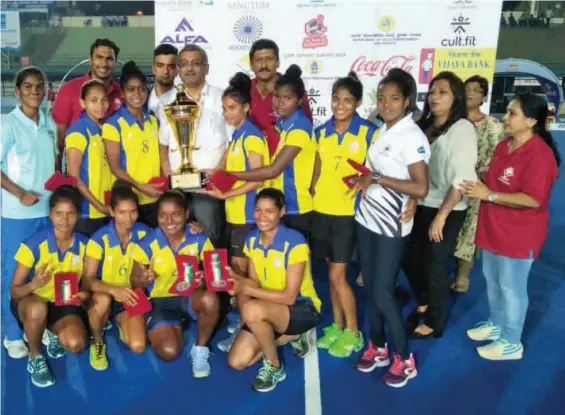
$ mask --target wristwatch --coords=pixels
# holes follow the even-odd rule
[[[488,197],[488,201],[491,202],[495,202],[497,198],[497,193],[495,192],[490,192]]]
[[[382,174],[378,171],[376,171],[372,173],[372,177],[373,181],[374,182],[378,184],[378,181],[381,176],[382,178]]]

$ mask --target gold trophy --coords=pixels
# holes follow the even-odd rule
[[[164,112],[167,120],[170,124],[181,156],[181,163],[179,168],[170,177],[170,189],[179,188],[187,192],[200,190],[204,187],[203,183],[204,173],[198,171],[192,164],[192,152],[199,149],[195,147],[195,132],[196,124],[200,114],[200,109],[198,104],[186,95],[183,85],[178,85],[176,97],[174,101],[165,107]]]

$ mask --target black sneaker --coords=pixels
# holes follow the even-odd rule
[[[286,373],[283,364],[278,368],[274,367],[271,362],[264,359],[263,364],[256,377],[252,383],[252,388],[259,392],[268,392],[274,389],[279,382],[283,381],[286,377]]]
[[[304,358],[310,351],[314,345],[313,336],[313,329],[301,334],[299,338],[295,341],[290,342],[293,349],[293,353],[300,358]]]

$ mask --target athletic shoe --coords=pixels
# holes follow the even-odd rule
[[[96,370],[100,371],[108,369],[108,362],[106,352],[106,344],[102,341],[100,342],[92,343],[90,347],[90,363],[92,367]]]
[[[329,349],[341,336],[343,332],[337,324],[333,323],[333,324],[324,328],[323,331],[324,332],[323,336],[318,339],[317,344],[318,348],[325,349]]]
[[[113,323],[112,322],[108,320],[105,325],[104,327],[104,331],[108,331],[109,330],[113,327]]]
[[[477,341],[483,341],[490,340],[494,341],[499,339],[501,334],[501,328],[496,325],[490,321],[485,321],[477,324],[466,332],[468,337],[472,340]]]
[[[314,346],[314,341],[313,336],[315,328],[301,334],[297,340],[290,342],[292,349],[293,347],[293,352],[296,356],[300,358],[304,358],[310,351]]]
[[[228,338],[220,341],[217,344],[218,349],[224,352],[229,352],[239,332],[239,330],[233,332]]]
[[[50,386],[55,384],[55,380],[47,364],[46,360],[44,356],[40,354],[34,358],[28,360],[27,369],[31,376],[31,380],[34,385],[41,388]]]
[[[364,287],[364,284],[362,275],[361,273],[357,276],[356,280],[356,284],[360,287]]]
[[[516,344],[512,344],[507,341],[502,339],[498,339],[487,345],[478,347],[477,350],[478,354],[482,357],[489,360],[517,360],[522,359],[523,355],[523,345],[520,343]]]
[[[48,346],[49,342],[49,330],[47,329],[45,329],[42,335],[42,340],[41,340],[43,345]],[[24,332],[23,336],[23,340],[27,343],[28,343],[28,340],[26,335]]]
[[[383,380],[388,386],[399,388],[405,386],[408,381],[418,375],[417,373],[414,356],[411,354],[408,360],[402,360],[399,354],[394,354],[394,361],[392,365],[384,376]]]
[[[264,358],[263,365],[259,371],[258,374],[252,383],[252,388],[259,392],[268,392],[274,389],[279,382],[283,381],[286,377],[286,373],[283,364],[278,368],[274,367],[272,363]]]
[[[369,346],[363,353],[358,360],[356,366],[357,370],[366,373],[373,371],[375,368],[388,366],[390,363],[388,348],[386,344],[384,348],[375,347],[371,340],[369,342]]]
[[[25,357],[29,355],[29,351],[27,346],[23,339],[9,340],[6,337],[3,342],[5,348],[6,348],[8,355],[12,358],[16,359],[20,359]]]
[[[335,357],[349,357],[352,352],[358,352],[362,350],[364,346],[364,341],[363,334],[359,331],[357,336],[351,330],[345,329],[342,334],[332,345],[329,349],[329,354]]]
[[[209,358],[210,354],[208,347],[194,345],[191,350],[192,370],[194,378],[201,378],[206,377],[210,375],[211,369],[209,362]]]
[[[50,331],[46,330],[48,337],[47,352],[49,357],[53,359],[57,359],[61,357],[65,354],[65,351],[60,344],[57,336]]]

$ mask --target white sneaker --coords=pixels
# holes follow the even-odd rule
[[[495,341],[499,339],[501,335],[501,328],[488,321],[478,323],[472,328],[466,331],[467,335],[471,340],[478,341],[483,341],[490,340]]]
[[[208,347],[194,345],[191,351],[192,368],[193,376],[196,378],[201,378],[206,377],[210,375],[210,368],[209,359],[210,353]]]
[[[42,336],[42,344],[46,346],[49,344],[49,336],[48,329],[45,329]],[[27,344],[28,340],[26,335],[24,332],[23,339]]]
[[[20,359],[29,356],[29,351],[27,346],[23,339],[14,340],[10,341],[5,338],[3,342],[5,348],[6,348],[8,355],[12,358],[16,359]]]

